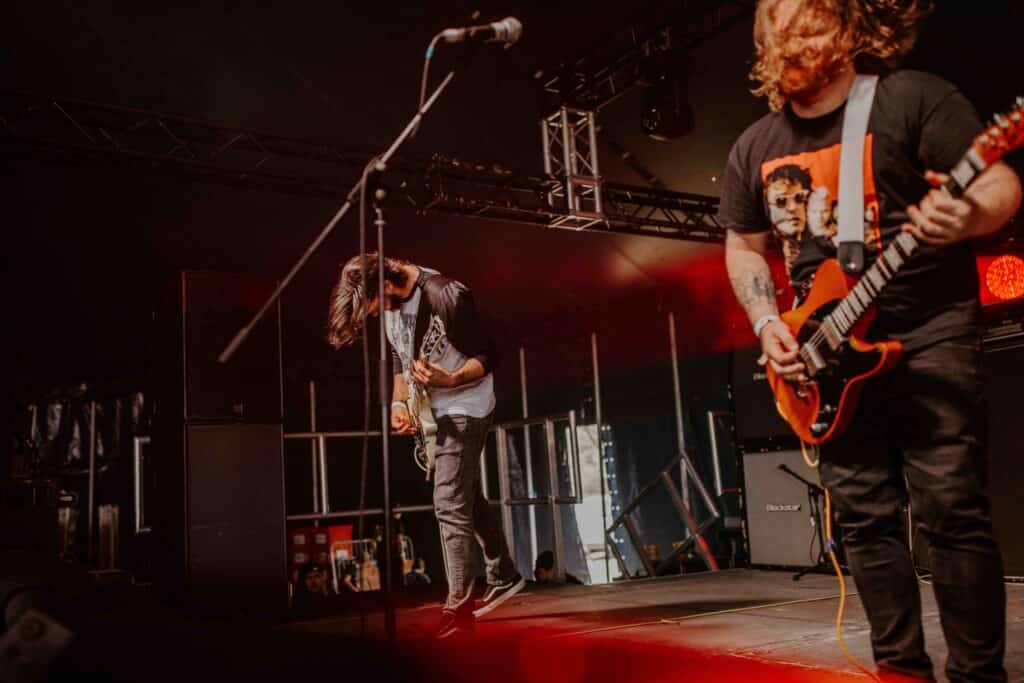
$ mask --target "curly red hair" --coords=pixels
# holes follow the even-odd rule
[[[827,55],[811,55],[823,69],[840,60],[854,59],[869,63],[875,68],[893,66],[910,51],[916,41],[918,21],[931,11],[931,0],[791,0],[796,3],[791,19],[783,29],[773,28],[777,8],[782,0],[759,0],[755,15],[754,38],[757,57],[750,73],[750,78],[758,84],[752,91],[755,95],[766,97],[772,110],[778,112],[789,100],[780,86],[786,64],[797,57],[786,41],[790,35],[815,35],[832,31],[836,35],[831,42],[837,48]]]

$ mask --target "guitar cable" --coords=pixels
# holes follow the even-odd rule
[[[848,650],[843,639],[842,628],[847,599],[846,583],[836,555],[837,546],[834,540],[832,530],[832,517],[831,498],[829,490],[823,486],[825,494],[826,518],[826,550],[837,577],[840,589],[840,601],[836,617],[836,635],[838,646],[849,663],[878,683],[882,683],[880,678],[857,660]],[[817,469],[820,462],[820,451],[817,446],[813,446],[814,460],[808,453],[807,444],[800,437],[801,451],[806,464],[813,469]]]

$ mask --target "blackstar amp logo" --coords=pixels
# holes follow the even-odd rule
[[[796,512],[800,511],[802,506],[799,504],[772,504],[770,503],[765,506],[766,512]]]

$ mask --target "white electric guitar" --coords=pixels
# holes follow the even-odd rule
[[[428,389],[418,383],[414,382],[407,376],[409,395],[405,402],[414,430],[414,458],[417,464],[426,474],[427,481],[432,475],[437,445],[436,435],[437,425],[433,415]],[[441,356],[447,348],[448,342],[443,321],[436,315],[431,315],[429,326],[421,342],[419,354],[420,359],[428,359]]]

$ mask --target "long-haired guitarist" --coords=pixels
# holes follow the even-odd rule
[[[930,540],[934,589],[949,650],[946,672],[951,681],[1004,681],[1005,595],[1001,557],[992,533],[983,474],[984,448],[978,289],[971,239],[999,230],[1019,208],[1022,194],[1017,176],[1001,162],[990,166],[959,199],[937,189],[983,127],[972,107],[954,86],[932,75],[892,68],[914,43],[916,23],[928,9],[918,0],[759,0],[754,35],[757,57],[751,75],[773,111],[744,131],[730,152],[718,218],[728,229],[726,261],[735,294],[750,317],[766,359],[776,373],[798,383],[807,380],[808,370],[798,358],[799,346],[789,327],[779,320],[773,279],[765,257],[770,234],[783,245],[789,276],[799,298],[807,295],[819,263],[836,255],[835,218],[844,107],[856,74],[867,70],[880,75],[864,142],[864,241],[868,263],[902,231],[910,232],[923,246],[880,294],[870,339],[902,341],[903,359],[893,371],[868,381],[847,432],[822,446],[820,474],[836,501],[847,557],[871,626],[874,657],[880,669],[930,679],[934,668],[925,650],[918,585],[900,513],[909,498],[915,524]]]
[[[526,582],[515,570],[505,539],[480,488],[479,459],[492,419],[495,402],[492,371],[496,362],[495,348],[480,325],[471,291],[462,283],[446,278],[437,271],[385,256],[384,271],[385,318],[388,340],[392,350],[394,375],[391,427],[398,432],[412,434],[421,422],[437,425],[430,446],[434,484],[434,505],[443,544],[449,590],[437,636],[441,638],[472,630],[475,617],[489,612],[523,588]],[[355,257],[343,264],[329,301],[328,342],[337,349],[358,340],[367,318],[378,316],[379,275],[377,254],[367,254],[365,258]],[[477,540],[481,543],[486,564],[488,588],[478,606],[473,600],[474,557]],[[427,392],[429,415],[411,415],[407,406],[410,390]],[[425,347],[429,348],[427,357],[420,356]]]

